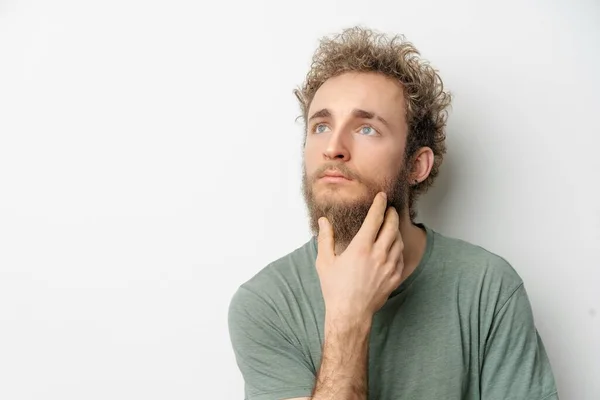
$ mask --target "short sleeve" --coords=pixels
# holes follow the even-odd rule
[[[245,400],[276,400],[300,397],[310,397],[314,385],[315,377],[310,364],[298,346],[294,341],[276,309],[270,304],[258,295],[242,286],[235,293],[230,303],[228,315],[228,323],[230,338],[238,367],[242,374],[245,384]]]
[[[522,283],[496,314],[485,344],[485,351],[481,374],[481,398],[488,400],[558,400],[554,377],[547,354],[539,334],[535,326],[531,306],[524,287]]]

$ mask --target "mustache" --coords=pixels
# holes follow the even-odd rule
[[[361,180],[360,176],[353,171],[344,164],[335,164],[326,164],[317,169],[314,173],[312,179],[314,181],[320,177],[327,171],[333,170],[337,171],[342,174],[346,177],[350,179],[355,180],[360,182]]]

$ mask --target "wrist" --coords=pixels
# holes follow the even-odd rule
[[[327,310],[325,314],[325,331],[334,331],[341,334],[346,333],[364,334],[368,335],[371,329],[373,316],[370,314],[350,314],[338,312],[335,312]]]

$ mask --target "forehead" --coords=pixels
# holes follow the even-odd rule
[[[350,113],[355,107],[382,115],[386,120],[396,123],[402,123],[405,119],[404,115],[406,108],[403,89],[401,84],[386,76],[376,73],[363,73],[349,72],[329,79],[322,84],[315,94],[309,108],[309,117],[312,112],[326,108],[335,116],[342,116]]]

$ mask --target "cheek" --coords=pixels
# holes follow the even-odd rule
[[[321,158],[317,147],[312,144],[307,143],[304,149],[303,156],[304,167],[306,172],[309,176],[313,172],[319,167],[319,163]]]
[[[402,165],[402,157],[395,152],[391,152],[380,149],[382,151],[372,151],[364,154],[363,157],[355,157],[354,159],[357,171],[369,179],[379,182],[390,178],[396,176]]]

